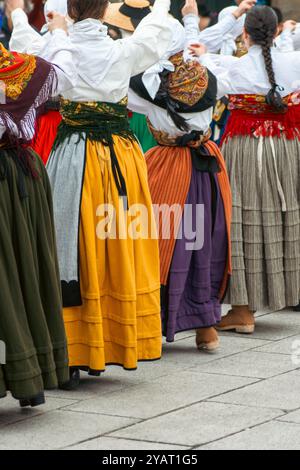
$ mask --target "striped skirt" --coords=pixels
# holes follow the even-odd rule
[[[226,301],[233,305],[247,305],[254,311],[264,308],[268,308],[274,311],[299,304],[300,295],[300,172],[300,140],[288,140],[284,137],[280,138],[255,138],[248,136],[230,138],[225,142],[222,149],[227,166],[232,189],[233,203],[232,226],[232,258],[233,270],[230,288]]]

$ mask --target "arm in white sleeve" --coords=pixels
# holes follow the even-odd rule
[[[278,51],[283,52],[292,52],[295,50],[294,45],[293,38],[293,34],[291,29],[285,29],[276,39],[275,41],[276,45]]]
[[[208,53],[204,55],[203,54],[202,59],[200,56],[200,63],[201,63],[205,62],[210,64],[210,68],[206,65],[209,69],[213,68],[212,72],[216,74],[228,70],[240,60],[239,57],[216,54]]]
[[[198,41],[206,46],[209,53],[210,52],[215,53],[220,51],[224,37],[227,34],[233,29],[237,20],[234,15],[230,14],[225,16],[224,18],[215,25],[207,28],[200,32],[198,37]]]
[[[76,58],[76,52],[71,43],[69,36],[62,29],[56,29],[51,35],[51,37],[47,45],[47,61],[52,63],[55,67],[58,79],[57,87],[53,91],[54,96],[62,93],[75,87],[77,82],[77,75],[78,66]]]
[[[26,53],[34,55],[38,55],[45,45],[46,41],[44,37],[42,36],[29,25],[28,18],[24,11],[19,8],[12,12],[12,18],[13,28],[12,35],[10,41],[10,50],[15,51],[21,53]]]
[[[199,62],[206,67],[216,76],[218,88],[217,97],[219,99],[228,94],[234,94],[234,81],[230,73],[231,66],[240,59],[229,56],[222,56],[211,54],[204,54],[199,58]]]
[[[199,41],[200,30],[199,27],[199,18],[198,16],[193,14],[189,14],[184,17],[183,20],[186,36],[186,47],[191,44],[200,42]]]
[[[137,28],[133,35],[129,38],[122,41],[123,45],[123,57],[127,60],[131,62],[132,72],[132,76],[136,75],[143,72],[160,60],[161,58],[167,50],[171,40],[172,34],[172,25],[167,21],[170,4],[170,0],[156,0],[151,14],[144,18]]]

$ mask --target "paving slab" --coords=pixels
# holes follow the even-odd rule
[[[71,391],[66,391],[56,390],[47,392],[46,396],[82,400],[83,400],[107,394],[123,389],[134,386],[140,383],[148,382],[160,377],[164,377],[177,371],[179,365],[163,360],[157,361],[140,363],[137,370],[131,371],[126,371],[122,368],[117,366],[109,366],[105,372],[99,377],[93,377],[84,372],[81,372],[81,381],[80,386],[77,390]],[[189,369],[189,364],[183,364],[181,369]]]
[[[200,447],[201,450],[300,450],[300,425],[298,425],[276,421],[271,421],[271,422],[257,426],[253,428],[204,446]]]
[[[254,333],[253,338],[262,339],[268,339],[274,341],[282,339],[299,334],[300,334],[300,317],[299,313],[283,310],[284,311],[277,312],[262,316],[257,318],[256,323],[256,328]]]
[[[278,419],[281,421],[293,423],[298,424],[300,425],[300,410],[298,410],[291,412],[287,413]]]
[[[212,399],[213,401],[218,402],[232,404],[250,405],[260,409],[265,407],[286,410],[295,410],[300,408],[300,372],[297,370],[280,375],[269,379],[263,380],[255,384],[244,387],[239,390],[226,393]]]
[[[45,405],[34,408],[21,408],[18,401],[14,399],[10,394],[5,398],[0,400],[0,433],[3,426],[8,424],[20,421],[34,418],[35,416],[43,414],[54,410],[63,408],[66,406],[76,403],[76,400],[73,400],[62,398],[51,397],[47,398]]]
[[[280,410],[256,409],[244,406],[218,404],[216,403],[203,402],[168,414],[131,426],[126,429],[114,432],[110,435],[114,436],[152,441],[160,441],[169,442],[174,444],[196,446],[234,433],[256,424],[259,424],[272,419],[282,414]]]
[[[88,441],[77,445],[66,448],[66,450],[122,450],[126,449],[126,451],[143,450],[184,450],[190,448],[186,446],[181,446],[169,444],[153,443],[145,441],[124,439],[108,437],[101,437],[103,438],[93,439]]]
[[[229,390],[233,390],[248,385],[256,380],[240,377],[227,377],[208,374],[203,374],[195,370],[191,371],[182,371],[178,367],[178,373],[167,377],[154,380],[150,383],[138,385],[129,389],[125,389],[106,395],[82,401],[74,405],[72,405],[67,409],[76,411],[92,413],[106,413],[119,416],[134,417],[140,419],[150,418],[205,399],[211,397]]]
[[[296,335],[277,341],[270,341],[266,344],[262,346],[257,347],[254,351],[262,352],[266,352],[278,354],[293,355],[296,353],[298,356],[300,366],[300,335]]]
[[[221,333],[221,349],[215,354],[200,353],[195,346],[195,333],[191,331],[177,335],[175,343],[163,345],[164,356],[160,362],[140,363],[137,371],[128,372],[118,367],[109,367],[99,379],[83,373],[80,387],[75,392],[57,391],[47,392],[47,405],[32,409],[20,409],[18,403],[10,397],[0,400],[0,449],[43,449],[154,450],[175,450],[195,448],[242,448],[299,449],[300,427],[300,314],[286,310],[270,313],[265,311],[257,313],[257,327],[254,335],[247,336],[230,333]],[[223,313],[229,309],[223,306]]]
[[[207,364],[200,364],[196,366],[199,371],[218,374],[223,374],[259,378],[269,378],[295,369],[300,366],[293,363],[290,356],[286,355],[281,355],[262,352],[248,351],[239,354],[213,361]]]
[[[229,356],[268,344],[269,341],[252,338],[238,335],[232,336],[225,336],[220,336],[220,349],[213,353],[197,350],[195,346],[195,338],[187,338],[181,341],[164,345],[163,350],[163,358],[168,361],[168,364],[175,362],[181,366],[186,364],[193,365],[199,365],[204,364]]]
[[[60,449],[94,437],[98,437],[104,434],[123,427],[127,426],[136,422],[136,420],[132,419],[101,415],[87,414],[59,410],[36,416],[30,420],[26,420],[5,426],[5,432],[1,433],[1,446],[7,448],[18,450]]]

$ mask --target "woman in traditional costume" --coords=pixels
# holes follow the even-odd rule
[[[219,326],[221,330],[235,330],[241,333],[252,333],[255,327],[254,312],[266,308],[274,311],[298,304],[300,295],[300,195],[299,181],[300,161],[300,54],[296,52],[284,54],[272,47],[277,31],[277,18],[271,7],[253,7],[246,16],[245,35],[249,53],[240,59],[232,58],[230,64],[219,56],[206,55],[202,45],[192,50],[200,56],[201,63],[209,68],[218,78],[218,96],[229,94],[231,115],[224,135],[223,150],[230,177],[233,194],[232,248],[233,270],[228,300],[232,307]]]
[[[161,72],[154,67],[132,79],[129,97],[129,106],[147,116],[150,129],[159,145],[148,152],[146,156],[150,189],[154,207],[159,210],[167,206],[170,212],[158,214],[160,255],[161,265],[160,273],[162,306],[161,310],[163,333],[171,343],[177,333],[187,330],[197,330],[196,342],[199,349],[213,351],[219,347],[218,335],[214,327],[221,319],[221,301],[225,293],[230,269],[229,231],[230,225],[231,200],[229,183],[223,158],[215,144],[210,141],[210,125],[217,92],[215,77],[197,62],[185,59],[185,55],[182,50],[185,43],[185,35],[183,27],[177,21],[177,28],[173,26],[174,36],[167,63]],[[169,221],[170,229],[164,236],[164,226]],[[198,211],[203,206],[203,215]],[[174,215],[170,214],[175,207]]]
[[[107,9],[104,20],[106,25],[107,24],[119,29],[122,38],[130,37],[133,33],[139,24],[147,15],[151,13],[150,4],[149,0],[126,0],[123,2],[111,3]],[[155,140],[147,125],[146,118],[143,114],[133,112],[129,109],[129,117],[130,127],[134,134],[138,139],[144,152],[145,152],[157,145]]]
[[[134,237],[127,233],[135,219],[132,211],[139,205],[146,210],[146,225],[154,222],[145,161],[139,145],[129,127],[127,111],[127,99],[130,77],[141,72],[161,58],[167,48],[171,35],[171,29],[165,20],[170,6],[170,0],[157,0],[152,13],[145,18],[132,36],[121,41],[113,41],[107,34],[107,27],[98,19],[103,17],[108,4],[107,0],[90,0],[83,3],[79,0],[68,0],[68,13],[75,24],[68,30],[79,59],[79,79],[76,87],[63,95],[61,110],[63,121],[59,129],[55,147],[47,166],[53,191],[55,216],[64,305],[64,317],[68,340],[70,363],[74,368],[74,376],[78,376],[79,369],[85,370],[94,375],[98,375],[110,364],[120,365],[127,369],[136,369],[138,361],[160,359],[161,352],[159,258],[157,238],[144,235]]]
[[[30,25],[27,16],[22,8],[15,8],[11,15],[13,28],[12,35],[10,41],[10,50],[22,53],[33,54],[46,59],[48,58],[48,47],[51,36],[47,24],[43,27],[40,34]],[[31,145],[34,150],[41,158],[45,164],[46,164],[52,149],[57,133],[57,129],[61,121],[61,116],[59,112],[59,98],[51,97],[45,104],[42,112],[41,112],[36,124],[36,130],[34,138]],[[45,21],[49,19],[48,15],[54,11],[66,16],[67,12],[67,0],[47,0],[44,7],[44,17]],[[22,5],[23,1],[18,1],[19,5]]]
[[[53,92],[58,93],[75,85],[76,69],[72,55],[72,48],[65,32],[61,28],[63,22],[55,17],[51,28],[58,28],[53,31],[51,45],[53,65],[37,57],[24,54],[10,53],[0,44],[0,78],[1,82],[0,127],[0,208],[1,217],[0,238],[0,275],[1,279],[0,300],[1,305],[0,326],[0,342],[6,346],[6,362],[0,365],[0,397],[5,397],[7,390],[20,402],[21,406],[36,406],[44,403],[44,390],[63,386],[69,379],[67,348],[62,312],[62,307],[53,218],[51,188],[45,168],[39,158],[28,145],[33,136],[35,119],[40,108]]]
[[[246,50],[243,44],[242,35],[244,27],[246,9],[253,6],[255,0],[243,0],[238,7],[234,6],[226,7],[219,13],[217,25],[201,32],[199,29],[199,17],[197,12],[186,14],[184,11],[183,21],[185,26],[186,34],[190,37],[192,37],[194,42],[200,42],[206,46],[208,52],[218,53],[224,56],[233,56],[239,57],[245,54]],[[212,125],[212,139],[219,145],[221,141],[229,115],[228,105],[229,101],[227,96],[223,96],[217,102],[214,111]]]

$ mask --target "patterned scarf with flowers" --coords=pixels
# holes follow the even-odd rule
[[[6,130],[6,140],[11,143],[16,141],[16,138],[24,143],[30,142],[32,136],[32,132],[39,109],[56,87],[56,74],[53,66],[40,58],[29,55],[12,52],[7,51],[0,42],[0,125],[4,126]]]

